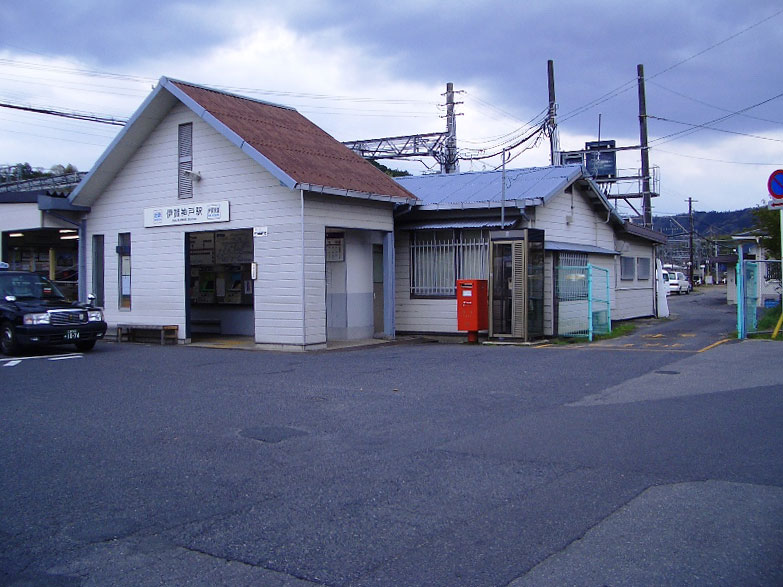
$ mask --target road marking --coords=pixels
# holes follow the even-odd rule
[[[703,348],[698,351],[697,352],[701,353],[716,347],[733,339],[729,338],[725,339],[723,339],[714,343]]]
[[[44,359],[52,361],[79,358],[79,359],[83,358],[83,355],[79,353],[71,353],[63,355],[58,355],[22,357],[11,359],[10,358],[0,359],[0,362],[4,363],[3,367],[12,367],[16,366],[22,362],[27,360]]]

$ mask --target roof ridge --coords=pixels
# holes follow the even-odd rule
[[[234,92],[216,88],[217,87],[206,86],[192,82],[171,78],[163,76],[164,79],[171,83],[184,85],[202,90],[219,94],[233,98],[279,108],[291,111],[298,112],[295,108],[282,104],[243,95]]]

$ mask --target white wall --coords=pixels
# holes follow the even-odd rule
[[[395,296],[396,300],[395,315],[396,330],[402,332],[429,333],[457,333],[456,310],[456,299],[426,299],[422,298],[412,299],[410,292],[410,231],[397,231],[395,235]]]
[[[614,296],[612,308],[612,320],[621,320],[640,317],[655,316],[655,263],[654,248],[643,241],[626,239],[618,240],[616,246],[617,250],[621,251],[621,256],[635,258],[648,258],[650,265],[650,275],[648,279],[640,279],[634,266],[634,280],[621,280],[621,260],[619,255],[615,258],[612,272],[614,281]]]
[[[5,203],[0,206],[1,213],[0,216],[0,232],[13,231],[41,228],[43,226],[42,213],[38,208],[38,203]]]
[[[546,240],[594,246],[611,251],[618,250],[614,229],[605,221],[606,217],[594,211],[589,199],[574,185],[572,193],[563,192],[552,198],[546,205],[537,207],[530,228],[544,229]],[[432,299],[410,298],[410,231],[399,231],[395,234],[396,250],[396,329],[403,332],[444,333],[457,333],[456,299]],[[612,320],[654,315],[653,296],[653,278],[645,282],[638,280],[633,283],[620,285],[618,274],[619,266],[615,256],[592,254],[588,256],[590,263],[609,270]],[[548,252],[545,258],[545,275],[544,330],[547,335],[552,335],[554,318],[553,305],[553,254]],[[651,257],[651,276],[654,276],[654,258],[652,245],[643,245],[630,241],[628,246],[634,255]]]
[[[389,231],[393,229],[392,205],[338,196],[305,194],[286,188],[274,177],[185,107],[179,103],[151,134],[94,204],[87,220],[89,247],[92,234],[105,234],[105,279],[106,319],[109,324],[126,323],[178,324],[181,339],[185,331],[184,249],[186,232],[267,227],[267,236],[254,238],[254,259],[258,266],[258,278],[254,284],[254,330],[256,343],[280,346],[323,345],[326,340],[324,237],[326,226]],[[148,228],[143,227],[143,208],[230,200],[230,222]],[[177,125],[193,122],[193,170],[200,173],[202,180],[193,184],[193,199],[177,199]],[[132,309],[128,311],[118,309],[118,288],[116,244],[119,232],[130,232],[132,247]],[[92,274],[92,252],[88,251],[88,280]]]
[[[344,277],[335,275],[335,279],[345,279],[345,294],[358,303],[346,316],[347,322],[343,333],[334,332],[334,337],[369,338],[373,337],[372,303],[372,244],[382,242],[382,233],[394,231],[393,204],[324,194],[305,193],[305,220],[307,301],[306,316],[308,345],[326,344],[327,336],[326,326],[327,320],[326,288],[325,233],[329,230],[344,230],[346,234],[346,264]],[[369,316],[364,316],[369,294]]]
[[[105,313],[108,324],[127,323],[178,324],[180,338],[184,337],[186,289],[184,279],[185,233],[207,230],[226,230],[267,225],[269,236],[254,239],[254,257],[259,266],[259,278],[255,284],[255,334],[257,342],[300,343],[302,337],[300,297],[291,295],[291,291],[301,291],[301,257],[300,194],[283,187],[276,179],[182,105],[177,105],[136,152],[105,191],[95,202],[87,219],[87,247],[91,247],[93,234],[105,234]],[[230,199],[230,222],[148,228],[143,227],[143,208],[211,202]],[[193,169],[201,173],[203,180],[194,184],[193,199],[179,200],[177,196],[177,126],[187,122],[193,122]],[[119,232],[131,232],[132,306],[130,311],[118,309],[117,236]],[[87,250],[88,282],[92,277],[92,252]]]

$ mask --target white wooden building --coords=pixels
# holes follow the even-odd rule
[[[82,288],[97,295],[109,325],[177,325],[180,341],[187,342],[200,331],[252,336],[256,343],[274,348],[307,349],[323,347],[327,341],[394,335],[394,207],[415,201],[415,197],[294,110],[164,77],[71,195],[70,203],[91,209],[84,217],[81,238],[84,262]]]
[[[396,324],[398,333],[457,333],[456,279],[488,279],[490,271],[489,244],[491,238],[525,228],[544,230],[545,235],[543,320],[545,335],[558,335],[559,315],[563,310],[555,293],[555,267],[561,265],[594,265],[608,270],[612,321],[656,315],[655,246],[666,241],[664,235],[627,222],[617,214],[600,189],[579,164],[508,170],[505,176],[506,186],[503,190],[502,171],[398,177],[399,183],[419,198],[415,204],[398,210],[396,222]]]

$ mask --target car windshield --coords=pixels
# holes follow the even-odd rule
[[[9,296],[14,296],[18,299],[62,299],[65,297],[53,283],[46,278],[36,274],[31,273],[29,274],[0,274],[0,296],[4,297]]]

